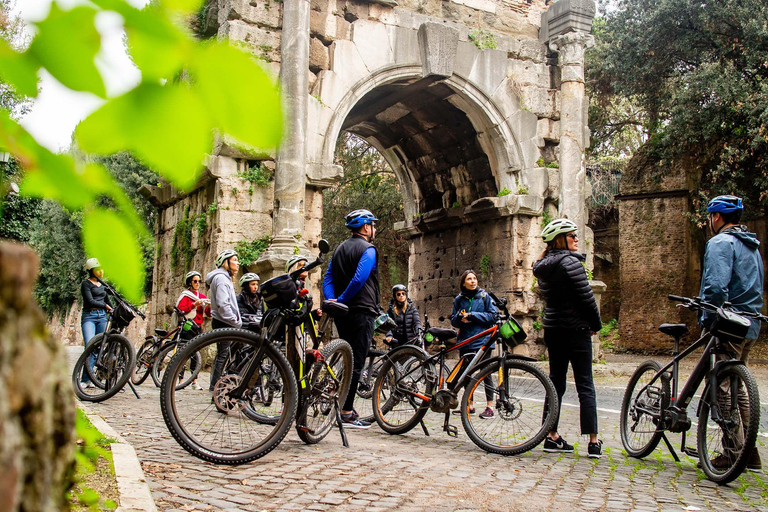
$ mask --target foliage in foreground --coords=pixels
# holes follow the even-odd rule
[[[77,444],[75,455],[74,486],[67,491],[74,510],[92,511],[113,510],[117,508],[117,503],[110,499],[105,500],[93,489],[88,486],[88,475],[93,474],[100,459],[104,459],[109,464],[110,472],[114,476],[111,452],[107,449],[113,440],[106,437],[93,426],[83,411],[77,408],[76,426]]]
[[[716,2],[685,0],[617,0],[612,10],[596,23],[597,46],[588,57],[588,81],[592,98],[593,146],[607,154],[621,155],[621,148],[636,149],[647,138],[646,148],[656,160],[667,163],[689,159],[702,173],[699,191],[704,198],[721,193],[734,193],[746,197],[754,212],[758,203],[764,212],[768,203],[768,26],[768,4],[762,0],[724,0]]]
[[[277,146],[282,133],[278,91],[255,59],[244,51],[224,42],[199,42],[182,25],[184,16],[200,8],[201,0],[164,0],[138,10],[125,0],[94,0],[64,11],[54,2],[47,18],[35,24],[36,36],[23,51],[0,39],[0,78],[17,94],[34,98],[38,93],[38,74],[43,68],[70,90],[93,93],[107,102],[78,125],[75,134],[77,146],[87,153],[107,155],[128,150],[179,189],[188,190],[197,182],[205,153],[212,148],[214,132],[231,137],[240,146],[258,152]],[[82,161],[47,150],[14,120],[9,111],[0,109],[0,146],[12,153],[26,171],[21,187],[24,196],[54,199],[72,211],[82,211],[82,238],[86,254],[96,257],[130,301],[139,302],[144,281],[144,269],[141,240],[150,234],[131,201],[100,162]],[[129,54],[141,73],[141,83],[120,97],[108,98],[103,78],[94,60],[101,47],[101,36],[95,26],[96,17],[107,13],[116,14],[123,20]]]

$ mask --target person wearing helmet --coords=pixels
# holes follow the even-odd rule
[[[706,243],[699,296],[703,301],[719,306],[728,300],[736,311],[760,313],[763,305],[763,286],[764,272],[763,263],[758,250],[760,243],[755,234],[748,231],[747,227],[739,224],[744,210],[742,199],[731,194],[714,197],[707,205],[708,225],[714,236]],[[731,344],[736,358],[748,364],[750,352],[760,332],[761,322],[751,318],[751,326],[742,345]],[[734,447],[724,440],[724,453],[712,460],[713,465],[718,468],[730,467],[730,459],[736,455]],[[747,464],[748,470],[759,471],[762,467],[760,457],[757,449],[753,448]],[[707,330],[711,326],[716,314],[705,312],[699,314],[699,324]],[[725,358],[723,353],[718,357]],[[744,418],[746,413],[742,412]]]
[[[602,441],[598,439],[597,409],[595,389],[592,374],[592,334],[600,330],[602,326],[600,315],[583,263],[587,257],[578,251],[577,225],[567,219],[556,219],[546,225],[540,235],[547,245],[539,260],[534,263],[533,271],[545,301],[545,309],[543,317],[544,339],[549,355],[550,376],[555,386],[561,404],[566,387],[566,377],[569,363],[572,367],[580,405],[580,425],[582,435],[589,435],[588,454],[589,458],[600,458],[602,454]],[[559,410],[558,417],[544,444],[544,451],[551,453],[571,453],[575,449],[558,434]]]
[[[397,284],[392,289],[392,298],[389,302],[388,306],[387,313],[395,322],[397,326],[387,333],[384,342],[392,348],[398,347],[409,343],[418,343],[418,333],[421,326],[419,314],[412,301],[407,296],[407,288],[401,284]]]
[[[185,276],[184,281],[186,288],[177,299],[176,303],[176,307],[184,316],[184,317],[193,321],[194,327],[188,330],[181,330],[180,337],[183,342],[189,341],[202,332],[203,322],[205,317],[211,317],[211,313],[210,302],[205,295],[199,292],[200,285],[202,277],[199,271],[190,271]],[[204,389],[198,383],[196,377],[191,384],[192,389],[200,390]],[[182,374],[178,380],[183,380]]]
[[[328,265],[323,282],[323,291],[326,300],[335,300],[348,306],[350,312],[335,323],[340,337],[348,341],[353,350],[353,370],[350,388],[345,402],[342,406],[342,420],[347,428],[370,429],[370,423],[360,420],[358,414],[352,409],[361,373],[374,333],[374,321],[379,312],[381,299],[378,276],[378,255],[373,243],[376,231],[375,223],[378,219],[368,210],[360,209],[350,212],[345,218],[345,225],[351,232],[351,236],[336,248]]]
[[[104,332],[107,324],[107,312],[113,309],[105,290],[100,281],[103,277],[104,273],[99,262],[96,258],[88,258],[84,267],[88,274],[88,278],[81,283],[81,292],[83,300],[83,306],[81,318],[81,326],[85,346],[96,335]],[[94,387],[84,370],[80,379],[84,387]],[[92,354],[89,360],[89,366],[93,367],[96,360],[96,354]]]
[[[291,273],[299,269],[304,267],[308,261],[307,257],[300,255],[295,255],[290,257],[286,263],[285,268],[286,273]],[[299,275],[298,280],[300,283],[301,287],[306,287],[306,281],[308,276],[308,272],[304,271]]]
[[[239,270],[239,262],[237,252],[231,249],[225,249],[218,254],[215,260],[216,269],[207,274],[205,281],[211,294],[212,329],[231,328],[239,328],[243,325],[238,306],[233,282],[233,278]],[[216,383],[223,370],[229,347],[229,342],[217,342],[217,354],[214,361],[209,390],[213,391]]]
[[[237,297],[237,301],[239,309],[244,325],[247,324],[247,328],[255,331],[259,329],[261,318],[263,315],[263,308],[260,296],[258,292],[260,279],[257,273],[246,273],[240,279],[241,292]]]

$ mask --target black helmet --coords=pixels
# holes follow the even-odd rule
[[[398,291],[402,291],[407,293],[407,289],[405,285],[401,284],[397,284],[393,286],[392,291],[392,295],[395,296]]]

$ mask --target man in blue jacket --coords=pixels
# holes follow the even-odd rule
[[[715,234],[706,245],[701,283],[700,296],[705,302],[720,306],[726,301],[731,303],[736,311],[751,312],[761,312],[763,304],[763,286],[764,272],[762,260],[758,250],[760,244],[754,233],[748,232],[746,226],[739,224],[744,209],[741,198],[729,195],[717,196],[709,202],[707,208],[710,229]],[[752,347],[759,334],[761,323],[758,319],[751,319],[752,324],[742,345],[732,345],[736,359],[741,359],[746,365]],[[759,453],[755,447],[746,466],[752,470],[761,470],[761,463]],[[699,324],[705,328],[711,327],[715,314],[703,312],[699,316]],[[724,454],[713,460],[716,465],[719,459],[723,457],[722,464],[728,464],[728,447],[724,446]]]
[[[377,262],[378,258],[376,249],[372,243],[376,233],[375,223],[378,219],[367,209],[351,211],[345,218],[345,225],[352,232],[351,237],[337,247],[331,258],[323,282],[323,291],[326,300],[335,300],[348,306],[350,312],[336,323],[339,336],[351,345],[353,352],[353,370],[350,388],[345,402],[342,407],[341,417],[345,427],[363,429],[370,428],[370,423],[360,420],[353,406],[362,368],[366,359],[374,331],[374,321],[380,310],[380,293]]]

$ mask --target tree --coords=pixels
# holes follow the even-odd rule
[[[763,214],[768,210],[768,33],[768,4],[760,0],[720,0],[713,2],[686,0],[617,0],[615,10],[605,14],[604,30],[599,24],[597,54],[590,59],[589,79],[596,105],[615,105],[623,101],[640,109],[632,122],[636,127],[641,125],[648,138],[645,148],[656,161],[665,162],[688,160],[695,163],[701,173],[700,194],[704,198],[720,193],[733,193],[746,197],[751,211]]]
[[[336,163],[344,168],[343,180],[323,193],[323,235],[334,248],[349,237],[349,232],[344,224],[344,217],[352,210],[363,208],[370,210],[379,218],[375,243],[380,256],[379,272],[382,290],[388,290],[393,284],[406,282],[408,277],[408,265],[409,249],[407,240],[393,229],[394,223],[404,219],[402,196],[400,192],[397,177],[375,148],[359,137],[345,131],[339,138],[336,149]]]

